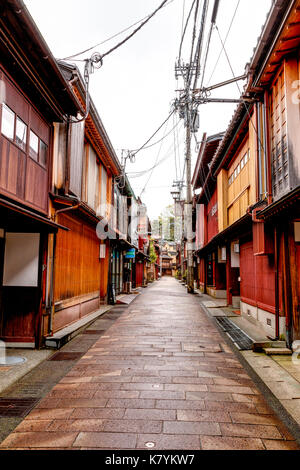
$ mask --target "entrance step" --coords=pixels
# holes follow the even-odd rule
[[[79,334],[97,319],[112,308],[111,306],[103,306],[96,311],[84,317],[50,336],[45,336],[45,347],[52,349],[59,349],[67,343],[73,338]]]
[[[292,351],[291,350],[287,348],[272,347],[270,348],[263,348],[264,352],[268,355],[292,355]]]
[[[128,305],[132,303],[137,297],[137,296],[141,293],[137,291],[131,294],[127,294],[116,296],[117,304],[121,304]]]
[[[284,341],[264,341],[266,342],[261,341],[257,341],[253,343],[253,351],[256,352],[261,352],[265,349],[275,348],[282,349],[282,348],[285,349],[286,347],[286,342]]]

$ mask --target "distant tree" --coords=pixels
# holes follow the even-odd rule
[[[152,239],[150,239],[149,250],[149,255],[151,263],[155,263],[157,260],[157,256],[154,246],[154,240]]]
[[[167,241],[175,241],[175,216],[174,209],[173,205],[169,205],[163,210],[158,218],[152,222],[152,233],[154,237],[162,238]]]

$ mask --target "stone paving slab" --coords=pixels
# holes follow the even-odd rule
[[[39,350],[41,351],[26,349],[7,349],[7,356],[18,356],[26,358],[26,362],[22,363],[22,364],[9,367],[0,366],[0,393],[9,387],[18,380],[27,374],[39,364],[48,358],[53,354],[53,351],[47,350]]]
[[[235,355],[225,342],[217,327],[202,309],[197,296],[190,296],[178,282],[170,278],[166,278],[141,293],[129,309],[114,322],[106,332],[72,368],[37,406],[1,444],[0,449],[116,449],[189,450],[228,449],[241,450],[292,449],[299,448],[294,438],[268,404]],[[254,355],[252,362],[259,361],[260,355]]]
[[[292,375],[291,371],[299,371],[299,365],[295,365],[291,357],[284,357],[280,358],[275,356],[270,357],[260,353],[254,353],[250,351],[244,351],[243,355],[251,366],[264,382],[283,406],[298,424],[300,427],[300,381]]]

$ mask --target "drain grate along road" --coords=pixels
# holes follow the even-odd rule
[[[26,416],[34,407],[38,403],[40,399],[32,398],[0,398],[0,417],[17,417],[22,418]]]
[[[86,330],[81,334],[86,335],[102,335],[107,330]]]
[[[239,350],[252,350],[253,340],[248,336],[237,326],[226,317],[215,317],[215,319],[226,333],[232,340]]]
[[[82,352],[58,352],[49,358],[48,361],[73,361],[78,360],[86,353]]]

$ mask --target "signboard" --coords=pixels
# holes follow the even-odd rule
[[[3,286],[24,287],[38,287],[39,254],[40,244],[40,234],[36,233],[6,233],[6,241],[4,265]]]
[[[99,258],[101,259],[105,259],[106,255],[106,246],[107,245],[103,244],[101,245],[100,246],[100,251]]]
[[[130,249],[126,252],[125,257],[127,259],[135,259],[135,249],[133,248],[131,249]]]

